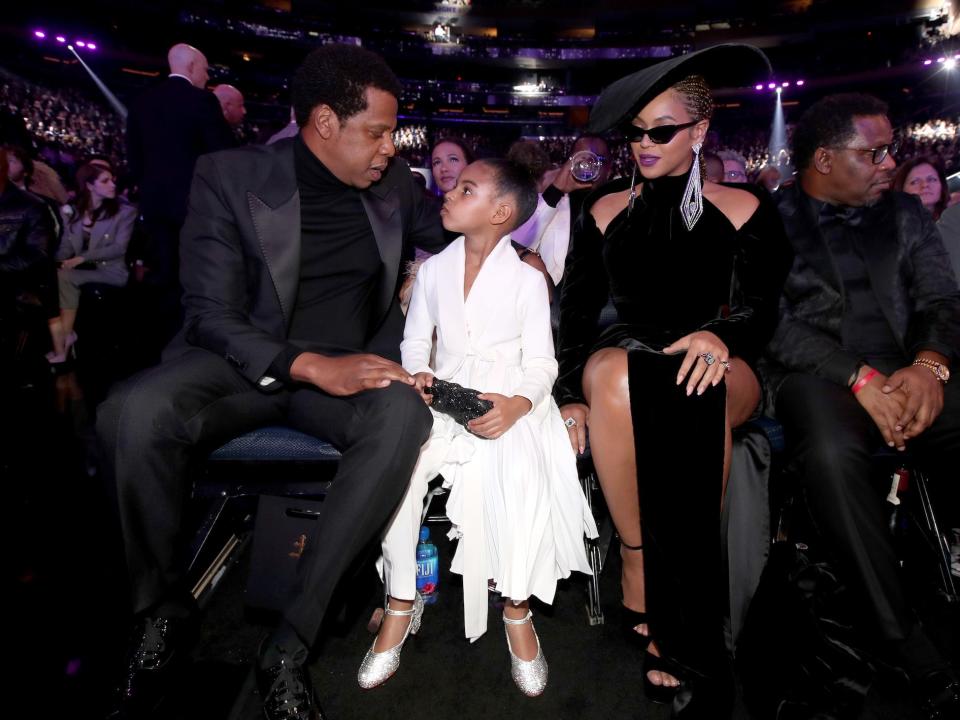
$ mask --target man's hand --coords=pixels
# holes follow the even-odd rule
[[[432,387],[432,383],[434,378],[434,374],[427,372],[419,372],[414,375],[414,386],[426,404],[429,405],[432,403],[432,394],[428,394],[424,392],[424,388],[428,387]]]
[[[906,401],[902,411],[895,424],[897,430],[901,431],[905,440],[918,436],[931,425],[942,410],[944,402],[943,385],[927,367],[911,365],[896,371],[890,375],[882,389],[883,393],[889,394],[900,391],[906,395]]]
[[[888,381],[884,374],[878,373],[855,394],[855,398],[868,413],[877,426],[888,446],[895,447],[901,451],[906,450],[902,428],[898,427],[898,421],[902,414],[907,401],[905,393],[899,389],[884,393],[884,388]],[[864,365],[857,377],[857,381],[872,369]]]
[[[60,266],[65,269],[71,269],[76,267],[82,264],[86,260],[81,256],[75,256],[62,261]]]
[[[373,354],[359,354],[331,357],[309,352],[304,352],[297,356],[290,369],[291,378],[297,381],[310,383],[331,395],[338,396],[350,396],[365,390],[387,387],[391,382],[400,382],[411,386],[415,385],[415,379],[397,363]]]
[[[587,428],[589,420],[590,411],[587,405],[579,403],[566,404],[559,408],[561,416],[566,423],[571,417],[574,421],[574,425],[567,426],[568,435],[575,454],[582,454],[585,450]]]
[[[468,422],[467,428],[476,434],[488,439],[496,439],[502,435],[515,424],[517,420],[532,409],[532,404],[530,400],[522,396],[507,397],[496,393],[484,393],[478,395],[478,399],[492,401],[495,406],[481,417]]]
[[[578,181],[572,174],[573,159],[571,157],[561,166],[551,182],[559,190],[565,194],[568,194],[574,190],[594,187],[592,182],[585,183]]]

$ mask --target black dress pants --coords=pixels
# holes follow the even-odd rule
[[[783,426],[788,447],[788,467],[796,473],[815,524],[854,590],[861,593],[865,617],[882,639],[900,643],[909,637],[917,621],[907,603],[889,527],[889,510],[885,502],[890,480],[878,482],[874,453],[884,447],[884,440],[872,419],[848,389],[810,375],[794,374],[785,379],[776,398],[776,415]],[[909,454],[927,470],[936,484],[944,484],[948,495],[955,495],[960,469],[960,387],[951,383],[945,387],[943,412],[922,435],[906,442]],[[949,505],[941,504],[942,512],[949,510]]]
[[[189,492],[188,470],[192,462],[232,437],[267,424],[284,424],[328,441],[342,452],[342,459],[319,518],[317,535],[301,562],[299,594],[284,616],[308,646],[314,642],[335,584],[358,553],[381,531],[402,497],[433,419],[414,389],[399,383],[347,397],[334,397],[310,387],[266,394],[256,389],[223,359],[202,349],[191,349],[186,354],[149,369],[117,386],[98,411],[98,432],[108,475],[115,481],[120,519],[132,589],[134,611],[140,613],[184,595],[182,553],[184,504]]]

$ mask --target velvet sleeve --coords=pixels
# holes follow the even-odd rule
[[[732,356],[740,357],[751,363],[755,362],[772,336],[777,325],[779,304],[784,282],[792,264],[793,252],[786,235],[780,215],[772,200],[766,193],[758,192],[759,206],[737,234],[728,316],[711,321],[700,328],[714,333],[726,344]]]
[[[558,405],[573,403],[585,403],[582,387],[583,370],[599,332],[598,321],[600,312],[609,299],[609,282],[602,256],[603,237],[590,212],[589,207],[585,206],[574,226],[570,250],[567,256],[560,302],[560,313],[557,354],[559,373],[555,388],[555,397]]]

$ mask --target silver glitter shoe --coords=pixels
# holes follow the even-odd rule
[[[358,681],[360,688],[371,689],[380,685],[390,678],[398,669],[400,653],[405,642],[410,635],[416,635],[421,626],[424,604],[421,596],[417,592],[412,610],[400,611],[385,607],[385,615],[412,617],[401,641],[394,647],[379,653],[374,651],[376,640],[366,654],[358,672]]]
[[[520,620],[514,620],[503,616],[507,641],[511,659],[511,674],[516,685],[527,697],[536,697],[543,693],[547,683],[548,675],[548,666],[540,644],[538,635],[532,625],[532,612],[528,611],[527,616]],[[519,658],[513,653],[507,626],[529,624],[537,641],[537,654],[533,660],[526,661]]]

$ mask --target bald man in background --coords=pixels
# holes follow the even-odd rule
[[[159,314],[148,320],[151,331],[150,341],[159,350],[179,328],[182,318],[178,272],[178,236],[186,215],[188,194],[196,160],[200,155],[234,146],[232,134],[216,97],[205,88],[209,78],[207,60],[203,53],[187,44],[179,43],[168,51],[169,76],[139,97],[131,107],[127,127],[128,161],[132,177],[139,188],[139,203],[147,245],[144,258],[147,269],[145,280],[158,295],[150,304]]]
[[[230,127],[237,144],[242,144],[242,126],[247,112],[245,106],[244,96],[235,86],[227,84],[220,84],[213,88],[213,93],[219,102],[225,120]]]

